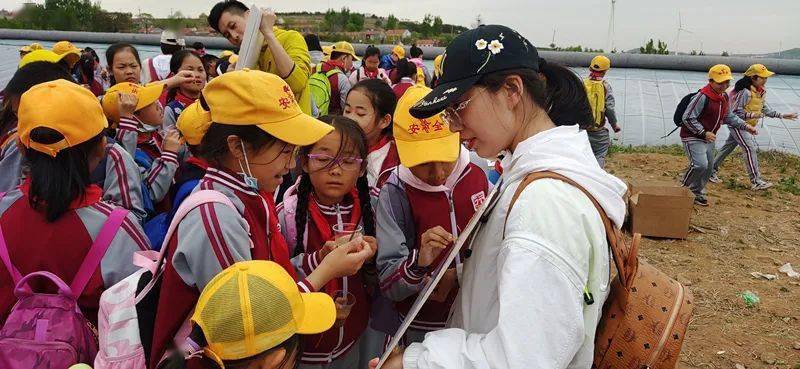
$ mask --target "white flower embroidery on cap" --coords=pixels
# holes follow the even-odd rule
[[[500,53],[504,46],[501,42],[497,40],[493,40],[488,46],[488,47],[492,54],[496,54]]]
[[[479,50],[485,50],[488,44],[484,39],[480,39],[475,42],[476,49]]]

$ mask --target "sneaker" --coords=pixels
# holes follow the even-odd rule
[[[710,176],[709,180],[710,182],[715,183],[721,183],[722,181],[717,174],[718,173],[714,173]]]
[[[694,204],[705,207],[709,206],[708,200],[704,198],[695,197]]]
[[[768,189],[772,187],[773,183],[768,182],[761,180],[758,181],[752,185],[751,189],[755,191],[759,191]]]

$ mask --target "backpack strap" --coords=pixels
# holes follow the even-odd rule
[[[21,274],[11,261],[8,249],[2,231],[2,227],[0,227],[0,257],[5,267],[11,276],[15,286],[22,278]],[[0,201],[6,194],[6,192],[0,192]]]
[[[70,286],[72,292],[76,298],[82,294],[92,276],[99,265],[108,248],[117,234],[119,229],[130,211],[120,207],[116,207],[109,216],[92,245],[90,249],[80,266]]]
[[[606,231],[607,240],[612,252],[614,262],[620,277],[620,282],[625,289],[626,293],[620,294],[622,299],[627,299],[627,293],[632,285],[632,282],[638,270],[638,246],[641,235],[635,233],[631,248],[625,242],[621,231],[615,227],[602,207],[592,195],[584,188],[572,180],[555,172],[544,171],[529,174],[522,180],[512,198],[506,217],[506,222],[513,206],[525,188],[531,183],[537,180],[546,178],[560,180],[575,187],[580,190],[590,199],[597,210],[600,216]],[[505,236],[505,227],[503,233]]]

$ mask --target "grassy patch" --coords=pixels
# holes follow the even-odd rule
[[[678,145],[670,145],[648,146],[632,146],[628,145],[626,146],[612,145],[609,150],[609,154],[612,155],[616,153],[650,153],[665,154],[677,156],[683,156],[684,152],[682,146]]]
[[[743,184],[738,181],[737,180],[735,176],[728,176],[723,182],[726,188],[734,191],[747,190],[749,187]]]
[[[796,176],[792,175],[787,177],[782,177],[780,181],[777,183],[776,188],[782,191],[790,193],[796,195],[800,195],[800,181]]]

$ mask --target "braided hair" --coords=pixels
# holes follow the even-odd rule
[[[342,136],[342,140],[339,150],[335,156],[338,160],[347,148],[353,147],[363,161],[362,168],[366,166],[366,160],[368,152],[366,135],[356,122],[346,117],[336,115],[319,118],[324,122],[333,126]],[[297,231],[295,248],[293,252],[293,257],[303,253],[304,235],[308,219],[308,206],[313,188],[309,173],[302,172],[297,188],[297,205],[295,215],[295,222]],[[356,184],[360,204],[361,218],[365,235],[374,236],[376,231],[373,212],[370,199],[370,189],[365,174],[359,177]],[[300,159],[305,161],[315,145],[309,145],[301,148],[299,154]]]

